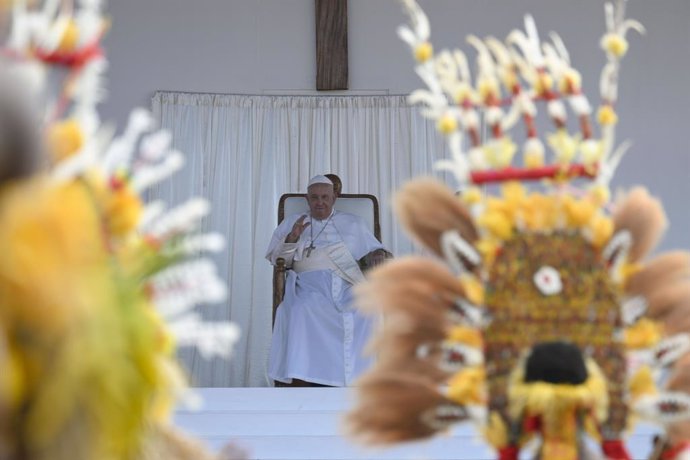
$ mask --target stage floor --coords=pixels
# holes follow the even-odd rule
[[[175,416],[175,423],[184,430],[197,436],[216,450],[231,440],[249,452],[252,460],[430,460],[484,460],[495,460],[495,456],[471,425],[460,426],[447,435],[427,442],[412,443],[389,449],[370,450],[356,445],[342,436],[341,418],[350,406],[353,396],[352,389],[342,388],[200,388],[196,390],[205,402],[198,411],[178,410]],[[628,446],[635,459],[645,459],[651,448],[651,440],[655,430],[650,425],[641,425],[628,438]]]

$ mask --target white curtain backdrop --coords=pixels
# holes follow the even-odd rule
[[[277,222],[277,204],[282,193],[303,192],[310,177],[316,174],[334,172],[343,179],[343,193],[371,193],[379,198],[383,243],[397,256],[412,252],[413,248],[391,213],[391,194],[409,177],[432,173],[434,160],[448,156],[444,140],[436,133],[433,124],[419,117],[418,108],[408,107],[405,96],[251,96],[158,92],[153,98],[153,109],[162,127],[172,131],[174,146],[186,154],[186,167],[172,179],[153,190],[150,198],[176,203],[189,196],[202,196],[211,200],[214,209],[203,225],[205,231],[217,231],[227,236],[228,248],[217,260],[221,274],[228,281],[229,295],[225,305],[201,308],[208,319],[231,319],[241,327],[242,337],[231,360],[204,361],[194,350],[182,350],[181,355],[195,386],[267,386],[266,368],[271,329],[272,269],[263,256]]]

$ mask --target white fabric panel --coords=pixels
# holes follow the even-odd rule
[[[207,318],[229,319],[241,326],[242,336],[231,359],[204,361],[194,350],[182,350],[181,355],[195,386],[267,386],[266,368],[271,331],[272,268],[263,255],[276,224],[278,200],[283,193],[303,193],[312,175],[333,172],[343,180],[343,193],[369,193],[379,198],[383,244],[397,256],[412,252],[413,246],[393,217],[390,206],[392,192],[410,177],[431,173],[434,160],[449,156],[443,138],[436,133],[433,124],[419,117],[417,108],[409,107],[404,96],[251,96],[158,92],[153,98],[153,109],[163,127],[172,131],[174,146],[186,154],[187,164],[183,171],[153,190],[150,197],[177,203],[191,195],[208,197],[213,203],[213,213],[204,221],[202,230],[219,232],[227,236],[228,250],[216,258],[220,272],[228,281],[229,297],[226,303],[205,314]]]

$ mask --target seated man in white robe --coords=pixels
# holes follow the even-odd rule
[[[353,306],[353,285],[362,280],[363,276],[357,261],[365,256],[373,266],[384,261],[386,251],[360,217],[334,210],[335,196],[332,182],[326,176],[316,176],[310,180],[307,193],[310,214],[298,214],[287,217],[274,232],[266,257],[274,265],[279,257],[285,259],[288,272],[283,301],[277,309],[270,353],[268,374],[275,382],[312,384],[330,386],[347,386],[369,366],[371,358],[363,356],[362,351],[370,334],[373,319],[361,315]]]

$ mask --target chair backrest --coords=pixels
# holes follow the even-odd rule
[[[337,199],[334,207],[336,210],[357,215],[363,218],[378,240],[381,241],[379,218],[379,211],[378,200],[374,195],[366,194],[341,194]],[[278,211],[278,223],[280,224],[286,216],[298,213],[307,213],[309,210],[305,194],[299,194],[291,193],[282,195],[279,202]]]

